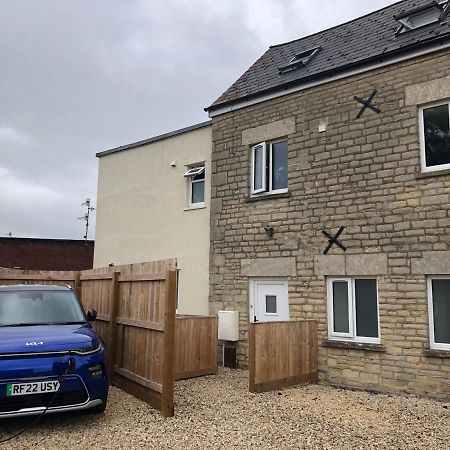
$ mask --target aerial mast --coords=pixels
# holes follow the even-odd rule
[[[86,246],[87,244],[88,235],[89,227],[89,223],[90,215],[91,211],[94,211],[96,209],[91,205],[91,201],[88,197],[85,202],[82,203],[82,206],[86,206],[86,212],[84,216],[77,218],[80,220],[84,220],[85,222],[85,233],[84,238]]]

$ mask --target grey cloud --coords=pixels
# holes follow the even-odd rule
[[[322,1],[318,9],[315,1],[232,0],[224,2],[213,0],[132,0],[128,1],[110,0],[22,0],[0,2],[0,60],[3,64],[0,85],[0,235],[12,231],[15,236],[26,236],[83,238],[83,224],[75,219],[83,214],[81,203],[88,196],[95,200],[97,177],[96,152],[205,120],[203,109],[222,93],[269,45],[303,36],[394,2],[387,0],[364,2],[356,0]]]

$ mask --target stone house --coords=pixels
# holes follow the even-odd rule
[[[240,311],[240,338],[237,351],[240,364],[245,367],[248,355],[247,322],[306,318],[319,320],[319,369],[321,380],[330,384],[384,391],[404,392],[450,399],[450,18],[448,3],[405,0],[350,22],[298,40],[273,46],[207,109],[212,119],[210,283],[210,313],[224,309]]]

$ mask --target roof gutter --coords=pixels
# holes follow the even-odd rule
[[[428,54],[450,47],[450,33],[449,35],[436,37],[424,43],[423,41],[407,47],[407,54],[404,48],[392,51],[388,53],[376,56],[340,67],[340,68],[322,72],[318,74],[314,75],[276,87],[267,89],[258,93],[244,97],[238,100],[225,102],[214,106],[212,105],[203,109],[208,112],[210,118],[266,101],[328,83],[355,75],[360,74]]]

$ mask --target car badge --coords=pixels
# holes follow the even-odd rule
[[[43,342],[41,341],[39,342],[28,342],[24,345],[29,346],[34,346],[43,345]]]

